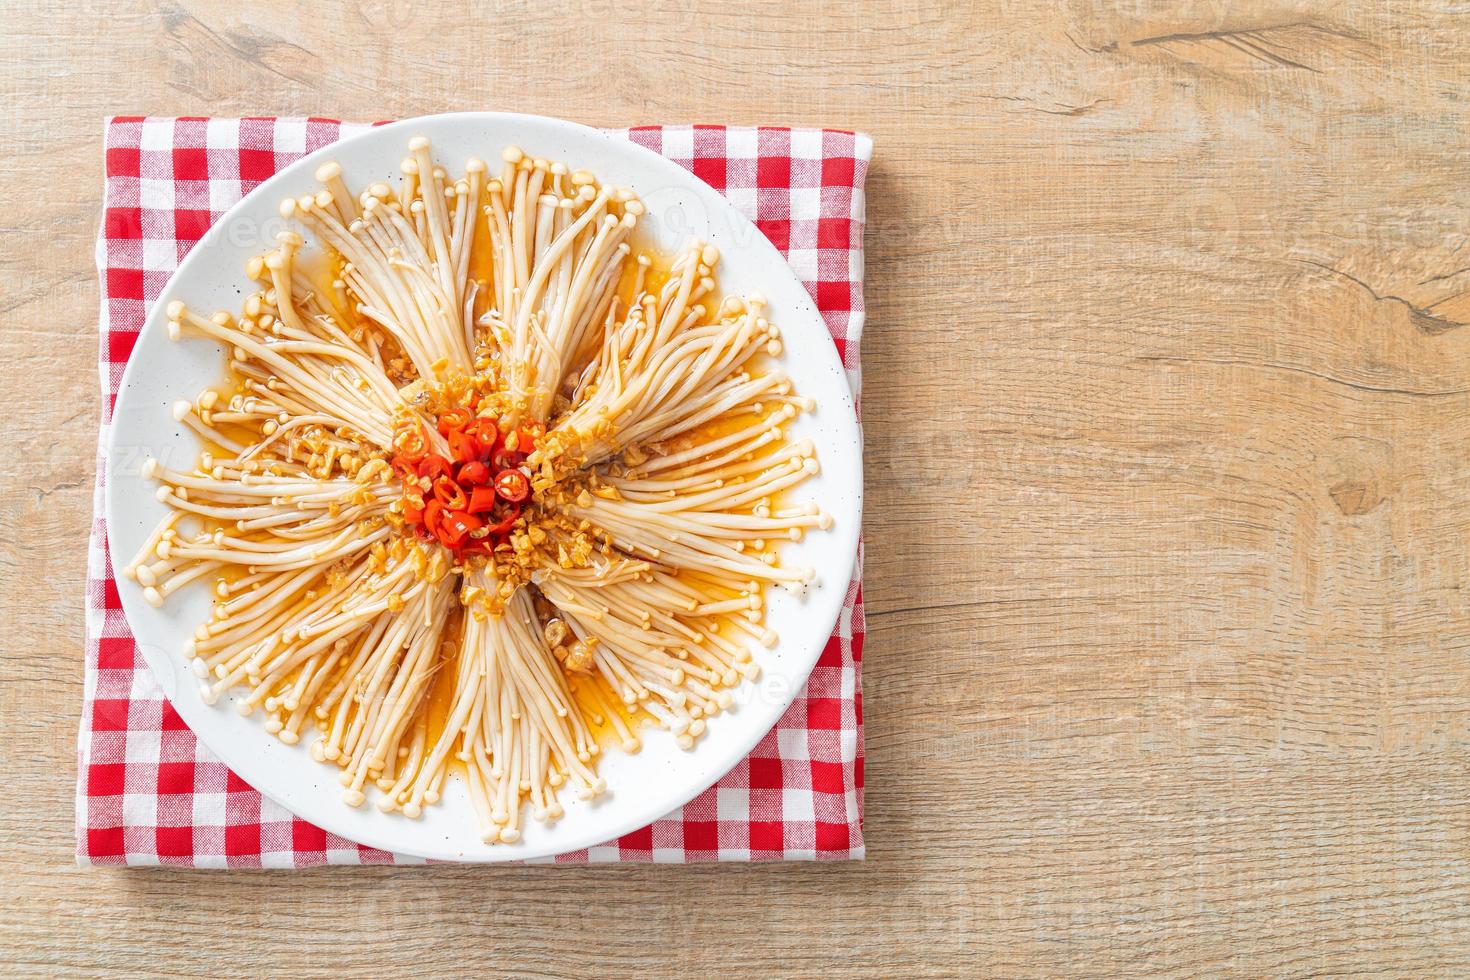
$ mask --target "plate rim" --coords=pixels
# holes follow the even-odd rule
[[[542,860],[609,842],[677,811],[726,776],[772,731],[805,688],[828,640],[841,619],[860,548],[864,482],[862,431],[850,378],[834,340],[823,322],[823,333],[842,380],[844,421],[856,437],[853,458],[853,546],[832,573],[844,595],[802,666],[792,671],[793,683],[767,725],[755,727],[733,740],[728,765],[716,764],[709,779],[696,779],[671,797],[669,807],[650,817],[625,818],[592,841],[574,840],[550,850],[522,851],[515,845],[488,845],[488,852],[450,854],[426,842],[422,848],[369,840],[333,828],[331,821],[302,816],[282,795],[236,776],[292,815],[357,844],[412,858],[462,863],[486,864]],[[690,185],[701,199],[713,200],[727,222],[747,236],[740,248],[770,251],[799,290],[811,297],[789,262],[750,219],[727,198],[674,161],[617,133],[552,116],[511,112],[463,111],[415,116],[367,128],[303,154],[241,197],[210,224],[217,228],[262,198],[280,197],[283,187],[346,146],[419,126],[485,123],[530,123],[568,129],[584,137],[618,143],[652,167]],[[141,586],[122,575],[123,562],[115,545],[114,488],[120,478],[109,472],[102,497],[110,569],[118,589],[130,635],[163,696],[172,706],[180,694],[162,683],[152,657],[178,655],[138,641],[129,609],[141,602]],[[208,254],[207,239],[195,243],[170,275],[150,309],[137,337],[162,330],[168,301]],[[139,369],[141,358],[130,357],[119,379],[115,403],[108,422],[107,460],[118,459],[116,412]],[[220,750],[190,728],[193,737],[233,773],[238,768],[226,758],[234,753]],[[812,312],[821,323],[820,311],[812,297]],[[472,827],[464,832],[478,841]],[[193,684],[183,687],[198,696]]]

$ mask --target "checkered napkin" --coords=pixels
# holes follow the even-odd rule
[[[123,370],[149,310],[178,264],[217,218],[252,188],[301,156],[365,127],[312,118],[223,119],[115,117],[105,128],[105,213],[97,249],[101,291],[100,372],[104,401],[87,584],[84,700],[78,749],[77,849],[78,863],[218,867],[300,867],[324,864],[421,863],[416,859],[359,846],[300,820],[250,787],[202,746],[166,700],[131,637],[108,560],[103,505],[107,433]],[[859,858],[865,853],[861,832],[863,757],[859,668],[864,634],[860,554],[843,612],[804,690],[751,754],[711,788],[673,814],[606,844],[546,859],[558,863],[617,862],[686,862]],[[815,299],[857,392],[863,305],[864,180],[872,142],[864,135],[836,131],[684,126],[635,128],[619,134],[676,162],[725,195],[783,253]]]

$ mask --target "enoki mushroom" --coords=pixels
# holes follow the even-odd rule
[[[440,799],[451,771],[463,774],[486,842],[519,840],[524,818],[555,820],[563,791],[591,799],[607,788],[596,770],[605,745],[636,753],[649,726],[660,727],[689,749],[759,667],[752,651],[778,640],[765,624],[766,586],[804,591],[814,572],[781,564],[778,545],[831,522],[817,505],[791,500],[791,491],[818,468],[812,445],[786,437],[792,418],[812,408],[775,364],[783,343],[759,296],[720,297],[716,285],[717,249],[697,242],[666,262],[633,246],[643,207],[628,189],[600,186],[591,174],[507,149],[497,172],[475,158],[453,179],[415,138],[397,186],[376,182],[353,196],[335,163],[319,168],[320,192],[283,202],[282,213],[322,247],[308,257],[303,234],[286,232],[245,270],[257,287],[237,313],[200,314],[177,301],[167,308],[170,336],[208,338],[226,349],[230,382],[173,409],[207,444],[192,469],[146,464],[169,513],[125,571],[154,606],[190,583],[213,580],[214,609],[185,650],[207,703],[231,692],[241,714],[263,716],[266,730],[340,769],[345,801],[415,818]]]

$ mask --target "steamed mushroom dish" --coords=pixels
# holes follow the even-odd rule
[[[281,204],[291,228],[245,270],[254,285],[239,312],[200,312],[177,300],[167,307],[169,335],[218,342],[228,361],[228,381],[175,406],[174,415],[204,441],[199,459],[187,468],[146,464],[168,513],[124,571],[156,606],[193,582],[213,590],[213,610],[184,650],[208,703],[225,697],[286,743],[305,742],[315,760],[339,767],[345,801],[415,818],[440,798],[451,771],[465,778],[484,841],[516,842],[525,818],[555,820],[567,791],[589,799],[607,789],[597,761],[607,746],[634,753],[653,728],[691,749],[777,638],[764,623],[768,589],[805,590],[814,572],[782,563],[779,546],[831,522],[797,487],[819,468],[811,443],[789,438],[790,421],[813,408],[779,369],[782,341],[760,295],[724,296],[717,287],[718,249],[698,242],[669,257],[639,247],[640,202],[628,189],[600,185],[592,174],[507,148],[497,168],[472,158],[452,177],[421,137],[411,141],[399,181],[350,190],[336,163],[317,170],[321,190]]]

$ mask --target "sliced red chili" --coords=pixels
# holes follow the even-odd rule
[[[482,523],[478,518],[459,510],[445,512],[441,521],[439,535],[440,540],[448,547],[452,549],[460,547],[471,532],[481,527]]]
[[[538,436],[535,430],[525,426],[516,431],[516,449],[507,448],[506,440],[502,439],[491,458],[492,463],[499,469],[519,467],[534,449]]]
[[[496,477],[494,486],[496,491],[501,497],[509,502],[517,504],[525,501],[530,495],[530,485],[529,480],[523,472],[518,469],[504,469]]]
[[[462,430],[470,421],[472,417],[469,410],[461,408],[451,408],[439,414],[438,421],[438,431],[447,437],[450,432]]]
[[[464,462],[478,459],[480,452],[479,443],[475,436],[464,430],[452,430],[446,435],[450,451],[454,459],[460,462]]]
[[[472,489],[470,494],[468,511],[473,514],[486,513],[494,509],[498,500],[495,490],[489,486],[477,486]]]
[[[460,484],[471,487],[486,485],[490,479],[490,470],[484,463],[477,460],[462,463],[457,472],[457,479]]]
[[[402,509],[405,525],[414,528],[422,538],[438,541],[458,557],[493,554],[522,517],[523,505],[531,499],[530,478],[518,467],[544,437],[544,427],[532,422],[514,430],[515,451],[505,449],[506,438],[495,418],[475,416],[473,399],[469,408],[447,409],[438,416],[437,425],[447,444],[447,452],[428,452],[432,429],[416,420],[394,433],[394,455],[389,459],[394,472],[403,480]]]
[[[420,456],[426,451],[426,444],[421,425],[415,423],[412,427],[400,429],[393,435],[393,447],[401,454],[415,458]]]
[[[450,477],[444,476],[435,480],[433,484],[434,497],[449,511],[462,511],[467,507],[468,501],[463,488]]]
[[[403,500],[403,515],[406,521],[417,524],[422,523],[425,507],[423,497],[411,494],[405,494]]]
[[[428,477],[431,481],[450,474],[452,470],[450,462],[442,456],[435,453],[424,458],[418,465],[417,472],[419,476]]]
[[[400,479],[407,480],[417,475],[417,467],[420,459],[400,453],[393,456],[390,461],[390,465],[393,471]]]
[[[464,430],[474,436],[478,449],[477,458],[484,460],[491,458],[499,446],[502,438],[499,428],[493,419],[485,418],[477,418]]]

